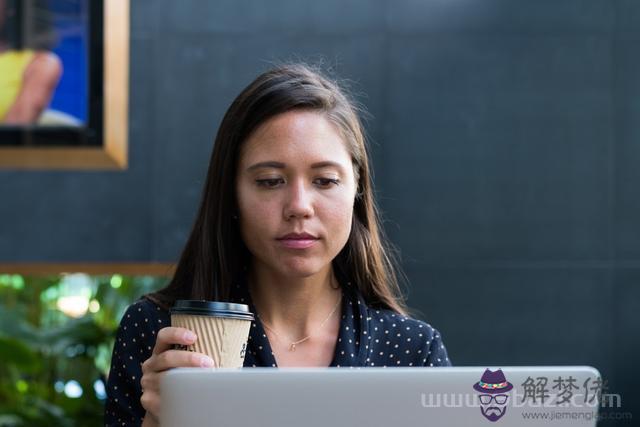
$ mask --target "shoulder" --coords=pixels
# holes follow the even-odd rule
[[[151,301],[145,298],[141,299],[128,306],[122,317],[118,328],[116,344],[125,347],[129,342],[129,346],[136,343],[136,347],[141,346],[143,351],[149,350],[154,346],[157,333],[161,329],[170,325],[170,317],[168,311],[162,309],[157,305]]]
[[[159,329],[170,325],[169,312],[163,309],[153,302],[145,298],[141,298],[126,308],[120,323],[120,328],[126,330],[130,328]]]
[[[44,81],[57,81],[61,76],[63,67],[60,58],[55,53],[48,51],[36,51],[33,55],[32,59],[27,67],[25,71],[25,78],[29,78],[31,77],[41,79]]]
[[[58,55],[53,52],[49,51],[34,51],[32,59],[30,63],[30,68],[41,70],[56,71],[61,71],[62,67],[62,62],[58,56]]]
[[[391,310],[377,309],[369,309],[369,316],[368,320],[371,337],[370,341],[373,349],[372,356],[385,365],[395,366],[449,366],[450,362],[440,332],[429,323],[424,321],[400,314]]]
[[[129,305],[124,314],[123,319],[128,318],[136,318],[142,316],[149,316],[157,318],[160,317],[165,317],[169,315],[168,310],[165,310],[155,303],[147,298],[143,297]]]
[[[397,313],[391,310],[377,309],[370,309],[370,314],[371,324],[375,333],[380,331],[385,335],[403,339],[407,342],[418,341],[429,341],[440,338],[440,333],[430,323]]]

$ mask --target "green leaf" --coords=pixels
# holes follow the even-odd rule
[[[26,372],[36,372],[40,366],[40,361],[37,354],[29,347],[17,339],[0,335],[0,359],[3,364],[11,364]]]
[[[18,416],[14,414],[0,414],[0,427],[16,427],[23,426],[25,425],[22,419]]]

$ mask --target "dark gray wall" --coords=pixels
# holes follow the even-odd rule
[[[175,261],[193,219],[216,128],[227,106],[242,88],[273,60],[325,58],[340,76],[351,79],[374,118],[367,126],[373,145],[376,184],[390,237],[400,248],[411,285],[409,302],[443,333],[453,361],[459,365],[586,364],[597,366],[610,382],[610,392],[622,393],[624,408],[640,419],[637,363],[640,359],[640,201],[637,188],[640,174],[640,0],[472,0],[244,1],[205,1],[134,0],[132,6],[130,145],[130,169],[124,172],[0,172],[0,261]]]

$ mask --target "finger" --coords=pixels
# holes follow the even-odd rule
[[[140,402],[142,406],[148,414],[152,416],[154,421],[156,420],[159,414],[160,406],[160,401],[159,394],[155,393],[150,393],[144,392],[140,398]]]
[[[154,372],[161,372],[170,369],[180,367],[214,367],[215,365],[214,361],[208,356],[203,354],[181,350],[168,350],[155,356],[150,367]]]
[[[140,383],[143,393],[150,391],[155,392],[159,392],[160,388],[160,375],[152,372],[144,375],[141,379],[141,383]]]
[[[170,349],[171,349],[174,344],[190,345],[196,341],[197,337],[195,333],[185,328],[175,327],[164,327],[158,333],[156,343],[153,352],[154,354],[158,354]]]
[[[141,427],[157,427],[159,426],[159,422],[150,412],[146,412]]]

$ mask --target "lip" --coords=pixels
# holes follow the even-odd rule
[[[300,233],[290,233],[283,236],[277,239],[285,248],[296,249],[305,249],[310,247],[314,245],[318,239],[317,237],[311,234],[306,232]]]
[[[284,247],[294,249],[305,249],[310,247],[314,245],[318,239],[277,239]]]
[[[303,233],[289,233],[283,236],[278,238],[278,240],[315,240],[319,239],[315,236],[311,234],[306,232],[301,232]]]

